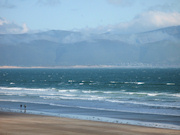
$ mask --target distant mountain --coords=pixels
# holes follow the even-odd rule
[[[147,32],[125,35],[120,34],[111,32],[99,34],[84,33],[68,31],[53,30],[44,32],[24,34],[0,34],[0,66],[61,66],[84,65],[104,65],[127,66],[145,66],[174,67],[180,67],[180,26],[173,26],[175,27],[170,27]]]

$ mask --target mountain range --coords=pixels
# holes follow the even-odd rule
[[[59,30],[52,30],[44,32],[33,33],[17,34],[0,34],[0,66],[17,66],[28,67],[37,66],[46,67],[69,66],[73,66],[77,65],[88,66],[98,65],[117,66],[130,67],[134,66],[147,67],[180,67],[180,26],[174,26],[141,33],[128,34],[124,34],[113,31],[104,32],[99,34],[86,32],[65,31]]]

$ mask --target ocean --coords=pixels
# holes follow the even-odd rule
[[[0,111],[5,111],[25,113],[46,115],[79,119],[117,123],[136,125],[161,128],[175,129],[180,130],[180,69],[145,69],[141,68],[137,69],[130,68],[126,69],[116,68],[87,68],[77,69],[70,69],[0,69]],[[23,108],[25,104],[27,108]]]

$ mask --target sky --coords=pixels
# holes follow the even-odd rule
[[[121,31],[122,33],[126,33],[141,32],[165,27],[174,26],[180,25],[180,0],[0,0],[0,34],[15,34],[31,32],[39,31],[56,30],[79,31],[85,31],[99,33],[109,31]]]

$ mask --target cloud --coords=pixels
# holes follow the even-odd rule
[[[141,14],[135,17],[132,21],[125,23],[120,23],[119,26],[121,28],[127,28],[133,30],[137,32],[151,30],[159,28],[167,27],[171,26],[175,26],[180,25],[180,13],[176,12],[169,13],[157,11],[150,11]]]
[[[0,3],[0,8],[14,8],[17,7],[13,4],[8,1],[10,0],[1,0]]]
[[[130,6],[132,5],[134,1],[132,0],[107,0],[108,3],[112,5],[119,6],[127,6],[125,7]]]
[[[38,0],[37,3],[38,4],[42,6],[56,6],[60,4],[60,0]]]
[[[27,33],[28,32],[28,28],[26,24],[25,23],[21,26],[16,24],[12,22],[7,21],[6,19],[0,18],[0,34],[18,34]]]
[[[131,33],[138,33],[142,32],[149,31],[161,28],[173,26],[177,26],[180,25],[180,13],[176,12],[170,12],[152,11],[147,11],[149,12],[145,12],[138,15],[131,20],[127,22],[121,22],[117,24],[113,25],[103,26],[101,26],[95,29],[88,29],[87,31],[91,32],[93,31],[96,33],[100,33],[109,32],[126,34]]]

